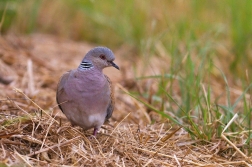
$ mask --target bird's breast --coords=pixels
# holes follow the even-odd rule
[[[107,81],[103,74],[101,73],[89,72],[91,73],[76,73],[74,78],[73,85],[77,91],[85,93],[85,92],[90,93],[90,92],[97,93],[101,92],[103,90],[107,89],[108,85]]]
[[[107,80],[103,74],[101,75],[95,74],[97,75],[85,75],[77,73],[75,73],[68,81],[67,85],[65,87],[66,94],[67,94],[69,98],[71,97],[70,101],[77,104],[81,110],[86,110],[88,105],[89,111],[90,111],[94,113],[102,110],[106,111],[110,101],[110,91],[109,84]]]

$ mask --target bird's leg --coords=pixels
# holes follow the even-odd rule
[[[97,132],[98,134],[98,128],[94,128],[93,135],[92,135],[88,137],[90,140],[94,140],[96,137]]]
[[[61,128],[62,122],[61,117],[60,119],[60,126]]]
[[[96,135],[98,131],[98,128],[94,128],[93,135],[93,136],[97,136]]]

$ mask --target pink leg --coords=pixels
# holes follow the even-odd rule
[[[98,129],[96,128],[94,128],[93,135],[94,136],[96,137],[96,135],[98,131]]]

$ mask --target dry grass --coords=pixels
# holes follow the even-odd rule
[[[133,87],[136,85],[128,73],[123,72],[122,76],[118,73],[110,71],[106,71],[115,83],[116,95],[116,110],[109,125],[105,125],[96,138],[91,138],[91,131],[84,132],[80,127],[72,127],[58,108],[55,101],[55,91],[57,82],[60,76],[63,72],[76,67],[83,56],[92,46],[84,43],[77,43],[44,35],[33,35],[29,37],[17,37],[10,35],[0,39],[0,51],[1,63],[6,65],[1,66],[0,79],[5,80],[15,80],[9,85],[0,84],[0,121],[1,125],[0,132],[0,162],[9,166],[47,166],[45,165],[56,166],[62,165],[71,166],[249,166],[251,159],[247,157],[247,153],[240,150],[244,145],[237,143],[232,143],[227,137],[232,136],[242,138],[240,143],[244,143],[242,136],[246,136],[248,132],[237,134],[230,134],[222,133],[222,139],[214,139],[211,141],[193,140],[183,128],[173,126],[170,122],[162,120],[158,123],[150,125],[150,118],[142,104],[123,93],[126,89],[124,87]],[[116,61],[123,68],[128,64],[118,56],[124,54],[122,50],[115,51],[118,57]]]

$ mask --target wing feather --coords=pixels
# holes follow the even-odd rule
[[[62,112],[64,113],[64,112],[60,104],[64,102],[60,101],[60,95],[61,97],[64,93],[64,86],[70,75],[70,72],[72,71],[69,71],[62,75],[61,79],[60,77],[60,80],[57,86],[56,99],[58,105]]]
[[[112,83],[108,76],[105,75],[106,78],[109,84],[110,94],[110,103],[107,109],[107,114],[105,119],[107,120],[112,116],[114,108],[115,100],[114,99],[114,95]]]

